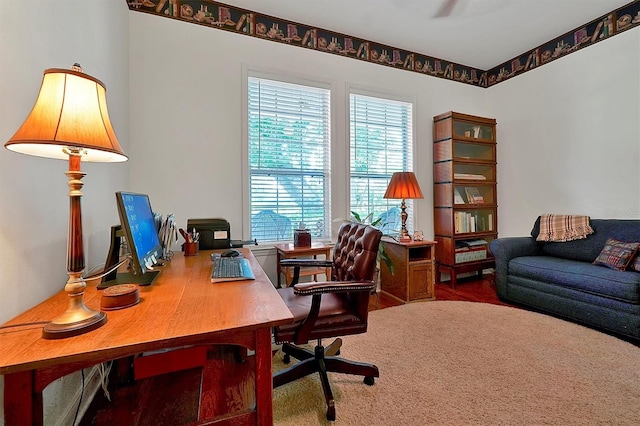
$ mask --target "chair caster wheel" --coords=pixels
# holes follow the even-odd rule
[[[336,417],[335,405],[332,404],[328,406],[327,411],[326,417],[328,421],[335,421]]]
[[[373,376],[366,376],[363,381],[365,384],[370,386],[374,385],[375,379]]]
[[[289,354],[285,354],[283,358],[283,362],[286,364],[289,364],[291,360],[291,358]]]

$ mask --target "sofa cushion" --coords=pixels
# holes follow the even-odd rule
[[[567,287],[605,297],[636,304],[640,303],[640,273],[633,271],[621,271],[605,268],[584,262],[564,259],[548,256],[525,256],[512,259],[509,263],[509,275],[526,278],[533,280]]]
[[[640,242],[640,220],[628,219],[591,219],[590,225],[595,232],[584,239],[566,242],[540,242],[541,250],[543,254],[562,258],[592,263],[597,258],[604,246],[607,238],[614,238],[620,241],[635,242]],[[540,227],[540,217],[538,217],[531,232],[531,236],[535,239],[539,233]]]
[[[600,265],[622,271],[626,270],[636,253],[640,244],[636,242],[632,243],[619,241],[610,237],[606,242],[601,252],[593,263],[595,265]]]

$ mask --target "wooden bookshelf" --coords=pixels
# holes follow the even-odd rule
[[[488,243],[498,236],[496,170],[496,120],[492,119],[453,112],[448,112],[434,117],[434,229],[436,244],[436,282],[442,282],[442,274],[449,274],[451,286],[455,288],[458,274],[476,272],[481,276],[483,270],[494,266],[494,260],[488,249]]]

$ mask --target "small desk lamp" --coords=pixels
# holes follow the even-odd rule
[[[82,276],[85,266],[81,214],[82,178],[86,175],[81,170],[81,160],[93,162],[120,162],[128,160],[116,137],[109,118],[106,99],[106,88],[102,82],[84,73],[78,64],[74,64],[70,70],[60,69],[45,69],[39,95],[31,112],[16,134],[4,145],[9,150],[31,155],[57,159],[68,159],[70,169],[65,173],[68,177],[70,212],[67,257],[67,270],[69,278],[64,288],[69,297],[68,309],[43,327],[43,338],[56,339],[79,335],[97,328],[106,323],[107,319],[103,312],[92,310],[85,306],[83,297],[86,284]]]
[[[390,199],[402,199],[401,208],[401,218],[402,224],[400,234],[400,241],[411,241],[411,238],[408,233],[406,226],[407,217],[405,199],[422,199],[423,195],[420,188],[415,175],[413,172],[397,172],[393,174],[383,198]]]

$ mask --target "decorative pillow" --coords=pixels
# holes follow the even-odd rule
[[[632,270],[639,272],[640,272],[640,254],[636,254],[635,258],[634,259],[629,265],[629,269]]]
[[[623,242],[609,237],[606,242],[603,249],[593,263],[596,265],[601,265],[618,270],[625,270],[635,255],[640,245],[640,243]]]

